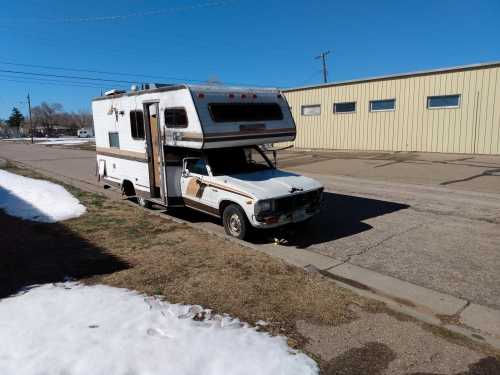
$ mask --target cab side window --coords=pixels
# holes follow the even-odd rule
[[[186,164],[186,166],[190,173],[208,176],[208,173],[205,161],[202,159],[189,159]]]

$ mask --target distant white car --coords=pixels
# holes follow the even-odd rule
[[[85,129],[79,129],[77,132],[77,136],[80,138],[89,138],[91,136],[89,132]]]

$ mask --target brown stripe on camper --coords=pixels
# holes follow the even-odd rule
[[[279,129],[257,129],[251,132],[253,134],[244,134],[240,131],[234,132],[218,132],[206,133],[204,137],[205,142],[213,142],[233,140],[243,140],[261,138],[270,138],[287,136],[295,136],[297,132],[292,131],[288,128],[281,128]]]
[[[180,136],[179,142],[180,141],[186,141],[201,142],[203,141],[203,137],[201,133],[191,132],[179,132]]]
[[[144,162],[148,162],[147,154],[144,152],[131,151],[112,148],[97,147],[96,150],[97,155],[107,156],[130,160],[135,161]]]

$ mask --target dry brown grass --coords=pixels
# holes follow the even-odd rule
[[[322,276],[310,273],[259,252],[219,238],[191,227],[149,214],[142,209],[107,199],[99,195],[83,192],[70,186],[65,186],[88,208],[88,213],[79,218],[63,222],[58,231],[71,233],[71,246],[75,246],[74,236],[79,238],[89,251],[107,255],[128,266],[111,269],[111,273],[96,272],[74,273],[69,276],[83,276],[83,281],[89,283],[103,283],[119,287],[134,289],[147,294],[163,295],[169,301],[175,303],[198,304],[220,313],[226,313],[251,323],[262,320],[272,323],[268,328],[273,333],[285,333],[291,336],[299,346],[301,338],[295,334],[295,321],[306,320],[319,323],[336,325],[354,319],[355,315],[348,306],[353,302],[359,305],[369,305],[366,301],[341,288]],[[18,168],[15,173],[33,176],[33,171]],[[74,264],[66,260],[64,264],[71,263],[71,271],[78,268],[79,257]],[[71,257],[67,252],[57,255]],[[85,265],[88,269],[88,260]]]

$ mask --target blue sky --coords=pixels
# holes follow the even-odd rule
[[[226,83],[287,87],[322,82],[320,62],[313,58],[324,50],[332,50],[328,62],[330,80],[340,80],[489,61],[500,60],[500,0],[385,1],[259,0],[149,0],[114,0],[58,1],[42,0],[2,1],[0,17],[0,83],[0,118],[6,118],[14,105],[26,113],[26,94],[30,92],[34,106],[42,101],[62,103],[67,110],[89,109],[91,98],[114,86],[129,87],[128,83],[114,83],[24,75],[4,71],[11,71],[135,81],[170,82],[216,79]],[[8,63],[127,73],[114,75],[6,64]],[[142,77],[131,74],[144,74],[158,77]]]

